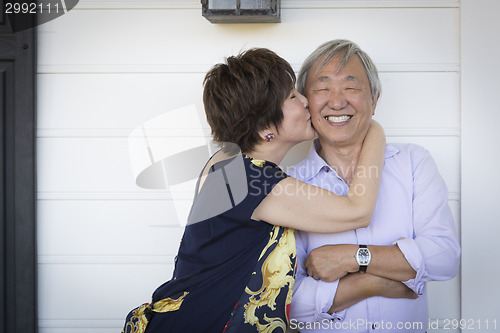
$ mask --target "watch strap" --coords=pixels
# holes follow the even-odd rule
[[[359,272],[361,273],[365,273],[367,269],[368,265],[366,264],[359,264]],[[363,248],[367,249],[367,245],[359,245],[360,250],[361,249]]]

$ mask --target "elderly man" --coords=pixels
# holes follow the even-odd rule
[[[413,144],[387,144],[380,191],[376,209],[370,227],[336,234],[318,234],[296,231],[298,268],[291,309],[291,327],[303,332],[426,332],[428,321],[427,301],[425,283],[429,281],[451,279],[458,271],[460,250],[448,201],[447,189],[429,153],[421,147]],[[299,73],[298,88],[308,99],[312,122],[319,138],[314,142],[307,158],[288,171],[290,175],[308,183],[345,195],[353,178],[362,144],[379,98],[381,87],[376,68],[369,56],[354,43],[346,40],[335,40],[323,44],[307,58]]]

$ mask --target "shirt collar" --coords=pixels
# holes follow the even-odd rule
[[[308,156],[302,161],[293,167],[294,171],[294,177],[303,180],[307,182],[316,176],[321,170],[325,170],[327,168],[331,171],[335,172],[318,153],[321,147],[318,139],[315,139],[312,144],[309,151]],[[386,160],[392,157],[398,153],[399,149],[395,146],[389,143],[386,146],[384,154],[384,159]]]

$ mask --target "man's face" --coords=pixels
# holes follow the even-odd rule
[[[322,146],[330,144],[339,147],[343,147],[355,145],[361,145],[366,134],[378,100],[373,101],[369,81],[365,69],[358,55],[352,55],[339,73],[338,68],[341,58],[337,55],[316,74],[317,65],[321,60],[311,69],[306,81],[305,91],[309,102],[309,107],[313,126],[317,132]]]

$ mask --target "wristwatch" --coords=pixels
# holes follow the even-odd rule
[[[359,266],[359,272],[361,273],[365,273],[367,269],[367,267],[371,260],[371,253],[369,249],[368,249],[366,245],[359,245],[359,247],[355,255],[356,260]]]

